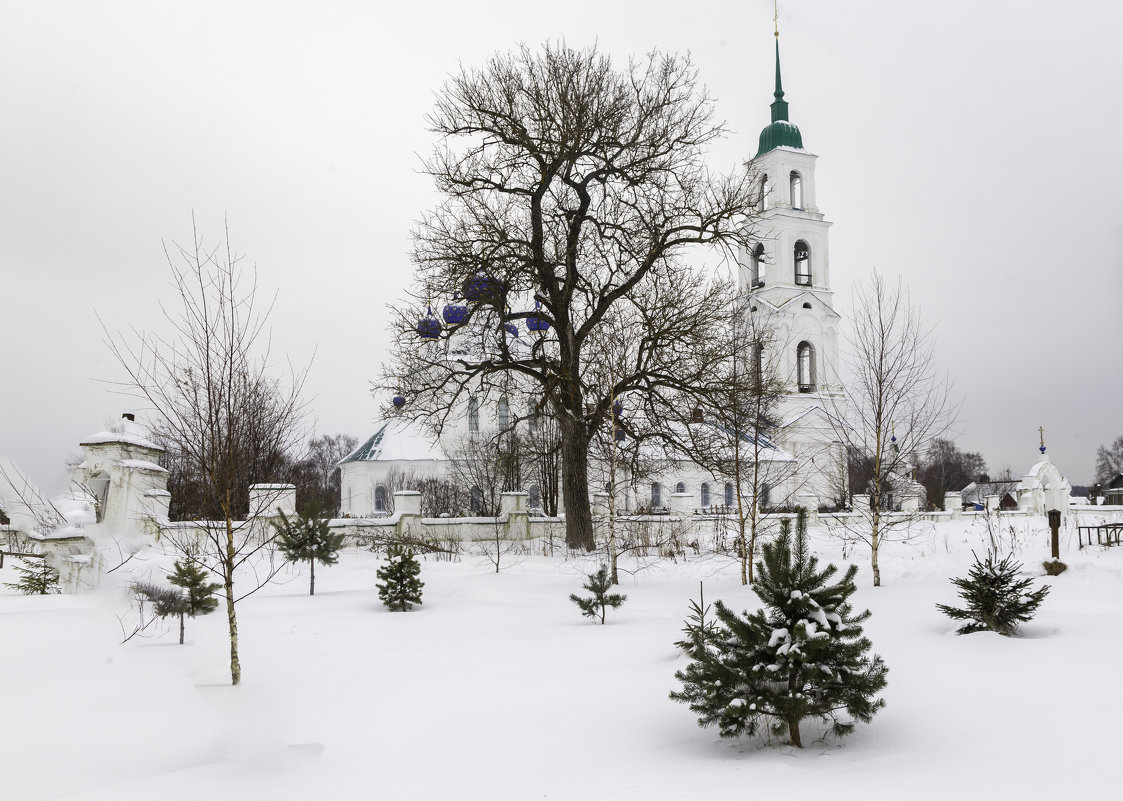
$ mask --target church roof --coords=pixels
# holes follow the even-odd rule
[[[396,418],[386,422],[365,442],[354,451],[339,462],[340,465],[353,462],[374,461],[402,461],[440,460],[446,457],[435,440],[418,424],[403,418]]]
[[[784,93],[782,86],[777,32],[775,67],[775,82],[774,101],[771,105],[772,123],[762,130],[759,139],[757,157],[779,147],[789,147],[799,149],[803,149],[802,137],[799,128],[788,120],[788,104],[784,99]]]

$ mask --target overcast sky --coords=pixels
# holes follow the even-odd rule
[[[313,364],[308,382],[317,431],[367,437],[379,412],[369,394],[387,345],[385,305],[400,297],[409,274],[410,224],[434,199],[418,160],[433,143],[423,120],[447,74],[499,50],[560,36],[576,47],[593,43],[620,58],[652,50],[690,51],[733,134],[712,152],[713,166],[725,170],[754,154],[759,131],[769,120],[773,76],[772,0],[713,1],[429,2],[75,2],[5,3],[0,22],[0,451],[49,488],[79,441],[134,405],[102,382],[122,377],[104,345],[95,312],[115,327],[161,328],[159,301],[172,302],[162,241],[190,241],[192,210],[206,238],[218,239],[226,215],[233,245],[258,267],[261,286],[280,292],[273,316],[273,355]],[[925,3],[789,0],[780,7],[784,89],[807,148],[818,155],[818,206],[832,222],[830,257],[836,305],[845,315],[852,285],[874,268],[904,279],[937,332],[939,357],[965,401],[955,438],[964,449],[981,451],[991,469],[1024,472],[1037,456],[1037,427],[1044,425],[1050,454],[1074,485],[1091,481],[1096,447],[1123,433],[1123,216],[1121,206],[1123,104],[1122,5],[1102,1],[952,0]]]

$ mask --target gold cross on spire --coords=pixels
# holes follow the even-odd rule
[[[1044,428],[1039,426],[1040,441],[1040,445],[1043,446],[1045,445],[1044,440]]]
[[[775,36],[778,40],[779,35],[778,28],[778,0],[774,0],[774,20]]]

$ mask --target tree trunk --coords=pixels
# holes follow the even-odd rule
[[[588,438],[581,422],[562,418],[563,435],[562,442],[562,485],[564,505],[566,516],[566,543],[569,548],[582,548],[587,551],[594,551],[595,545],[588,482]]]
[[[800,736],[800,722],[798,717],[793,716],[788,719],[788,725],[791,744],[796,747],[803,748]]]
[[[310,596],[314,596],[315,586],[315,572],[314,568],[315,562],[315,558],[309,559],[310,565]]]
[[[234,540],[233,521],[228,517],[226,521],[226,557],[223,562],[223,580],[226,599],[230,645],[230,666],[232,685],[239,685],[241,680],[241,668],[238,653],[238,630],[235,610],[234,579],[233,572],[237,554]]]
[[[803,747],[800,735],[800,717],[796,711],[789,711],[787,720],[791,745],[801,748]],[[789,697],[793,697],[797,691],[801,683],[793,666],[789,679]]]
[[[872,513],[871,560],[873,579],[873,586],[877,587],[881,586],[878,556],[879,550],[880,506],[880,492],[874,498],[876,505]]]
[[[184,619],[185,615],[181,612],[179,615],[179,621],[180,625],[179,630],[179,643],[180,645],[184,644],[184,630],[185,626]]]

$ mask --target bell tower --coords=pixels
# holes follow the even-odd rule
[[[743,255],[738,281],[752,314],[760,314],[773,333],[766,359],[786,390],[777,410],[776,441],[803,461],[813,460],[821,471],[829,460],[832,473],[840,473],[841,449],[828,420],[844,403],[844,391],[838,376],[838,332],[840,317],[834,309],[830,278],[829,223],[817,205],[815,169],[818,156],[804,148],[801,130],[789,120],[789,109],[782,86],[778,27],[775,33],[775,82],[770,123],[760,132],[757,153],[748,163],[758,186],[757,238]],[[838,485],[836,475],[827,480],[803,481],[805,489],[794,489],[791,495],[816,495],[826,504],[833,492],[824,484]]]

